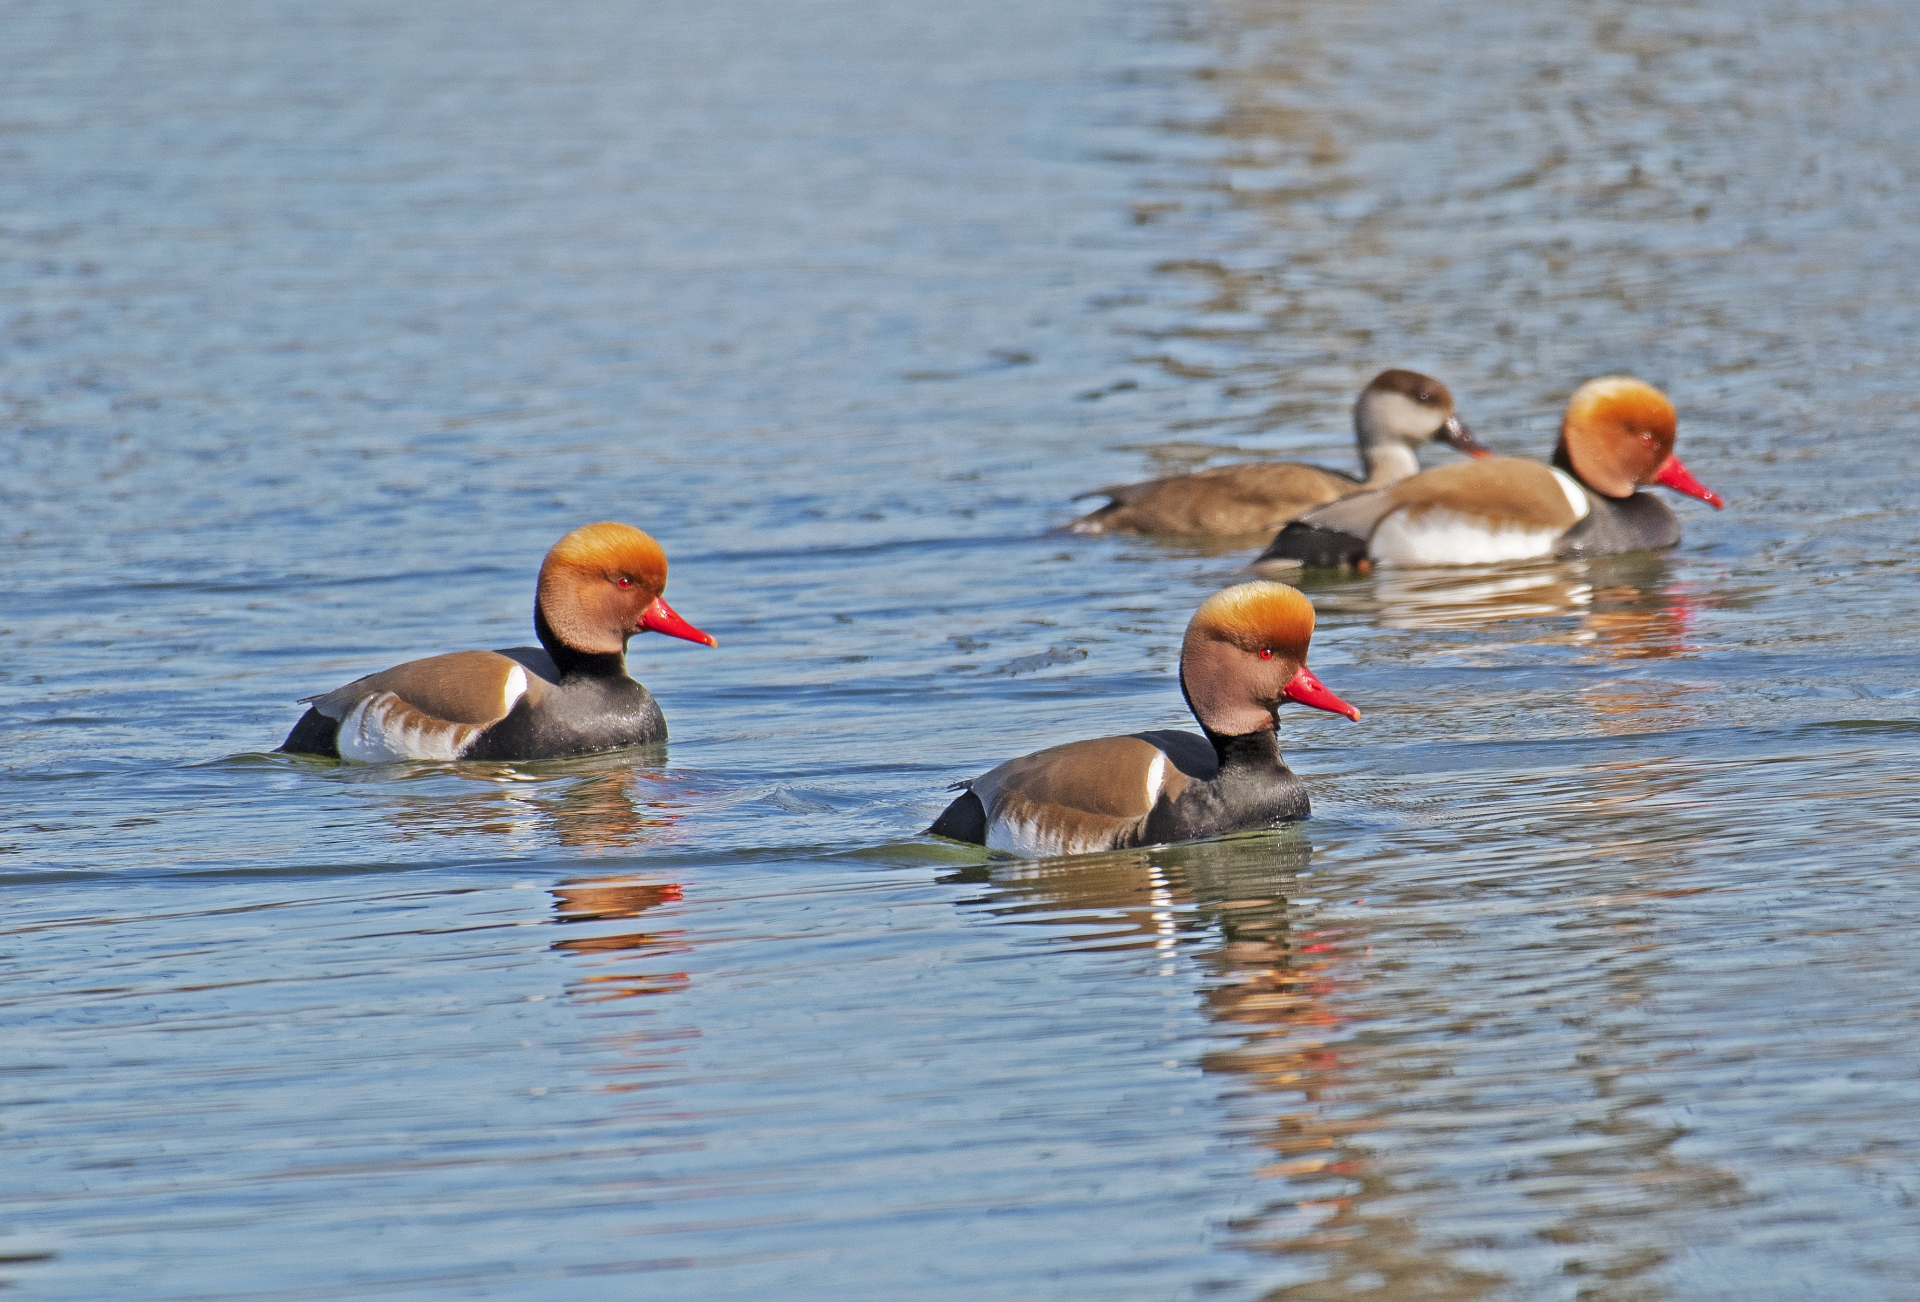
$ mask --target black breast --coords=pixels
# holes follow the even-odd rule
[[[1161,737],[1186,739],[1214,753],[1216,767],[1209,778],[1192,782],[1175,801],[1161,803],[1149,817],[1141,843],[1175,842],[1271,828],[1310,816],[1310,802],[1304,782],[1286,766],[1279,753],[1276,733],[1265,731],[1240,737],[1218,737],[1210,741],[1187,734],[1143,734],[1171,756],[1182,771],[1197,777],[1194,769],[1204,767],[1197,754],[1190,757],[1161,741]]]
[[[463,759],[512,761],[562,758],[667,740],[667,729],[662,711],[648,690],[623,672],[600,675],[576,674],[560,679],[550,656],[541,648],[512,648],[501,652],[550,684],[534,703],[531,692],[520,700],[506,718],[486,729],[463,754]]]

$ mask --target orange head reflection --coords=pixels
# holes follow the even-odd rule
[[[620,878],[567,880],[551,888],[556,923],[564,925],[596,923],[631,919],[684,898],[679,883]],[[602,932],[565,937],[551,944],[552,951],[584,955],[612,955],[624,965],[634,956],[656,959],[689,951],[684,930]],[[568,994],[590,1002],[677,992],[690,981],[685,972],[616,971],[587,973],[569,984]]]
[[[1615,584],[1594,588],[1590,609],[1577,638],[1610,659],[1661,659],[1694,654],[1698,648],[1689,641],[1689,627],[1694,615],[1693,604],[1684,591],[1646,590],[1631,584]]]

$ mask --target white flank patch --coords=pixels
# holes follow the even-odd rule
[[[1083,842],[1055,830],[1042,829],[1036,820],[998,818],[990,823],[986,835],[987,848],[1026,858],[1041,858],[1082,853],[1109,848],[1104,839]]]
[[[1585,518],[1591,512],[1591,503],[1585,491],[1579,483],[1558,469],[1549,468],[1560,487],[1575,515],[1576,522]]]
[[[1375,530],[1369,544],[1369,555],[1377,564],[1389,566],[1438,566],[1486,564],[1550,556],[1563,528],[1532,529],[1501,524],[1485,517],[1442,507],[1427,507],[1398,509],[1383,520]]]
[[[377,692],[359,701],[340,724],[336,744],[342,760],[375,763],[406,759],[425,760],[455,760],[480,728],[436,720],[409,706],[392,692]]]
[[[525,669],[516,662],[506,677],[503,689],[502,717],[511,712],[515,704],[528,690],[529,681]]]
[[[1146,798],[1149,811],[1155,805],[1164,786],[1167,758],[1164,752],[1156,752],[1147,772],[1146,779]]]

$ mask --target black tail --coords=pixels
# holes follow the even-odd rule
[[[1293,560],[1312,568],[1354,568],[1366,559],[1368,540],[1342,531],[1322,528],[1296,520],[1285,526],[1255,561]]]
[[[337,740],[339,722],[310,707],[296,724],[278,749],[290,753],[317,755],[339,759]]]
[[[927,830],[930,834],[968,843],[985,845],[987,822],[983,804],[972,790],[968,789],[955,799]]]

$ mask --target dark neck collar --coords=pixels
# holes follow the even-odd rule
[[[1276,720],[1273,714],[1249,700],[1227,712],[1226,717],[1214,716],[1229,726],[1245,727],[1258,719],[1258,724],[1245,733],[1228,734],[1215,730],[1197,707],[1187,679],[1187,655],[1183,649],[1179,680],[1183,696],[1189,709],[1207,739],[1213,746],[1223,774],[1230,768],[1269,767],[1280,765]]]
[[[535,617],[536,634],[541,644],[551,657],[562,680],[576,677],[599,678],[627,677],[624,653],[590,653],[568,646],[554,632],[542,611],[536,608]]]
[[[1550,463],[1555,468],[1560,470],[1584,484],[1573,467],[1564,436],[1557,441]]]
[[[1243,770],[1279,766],[1281,761],[1276,728],[1268,728],[1235,736],[1227,736],[1216,733],[1202,725],[1206,738],[1214,747],[1222,775],[1231,770]]]

